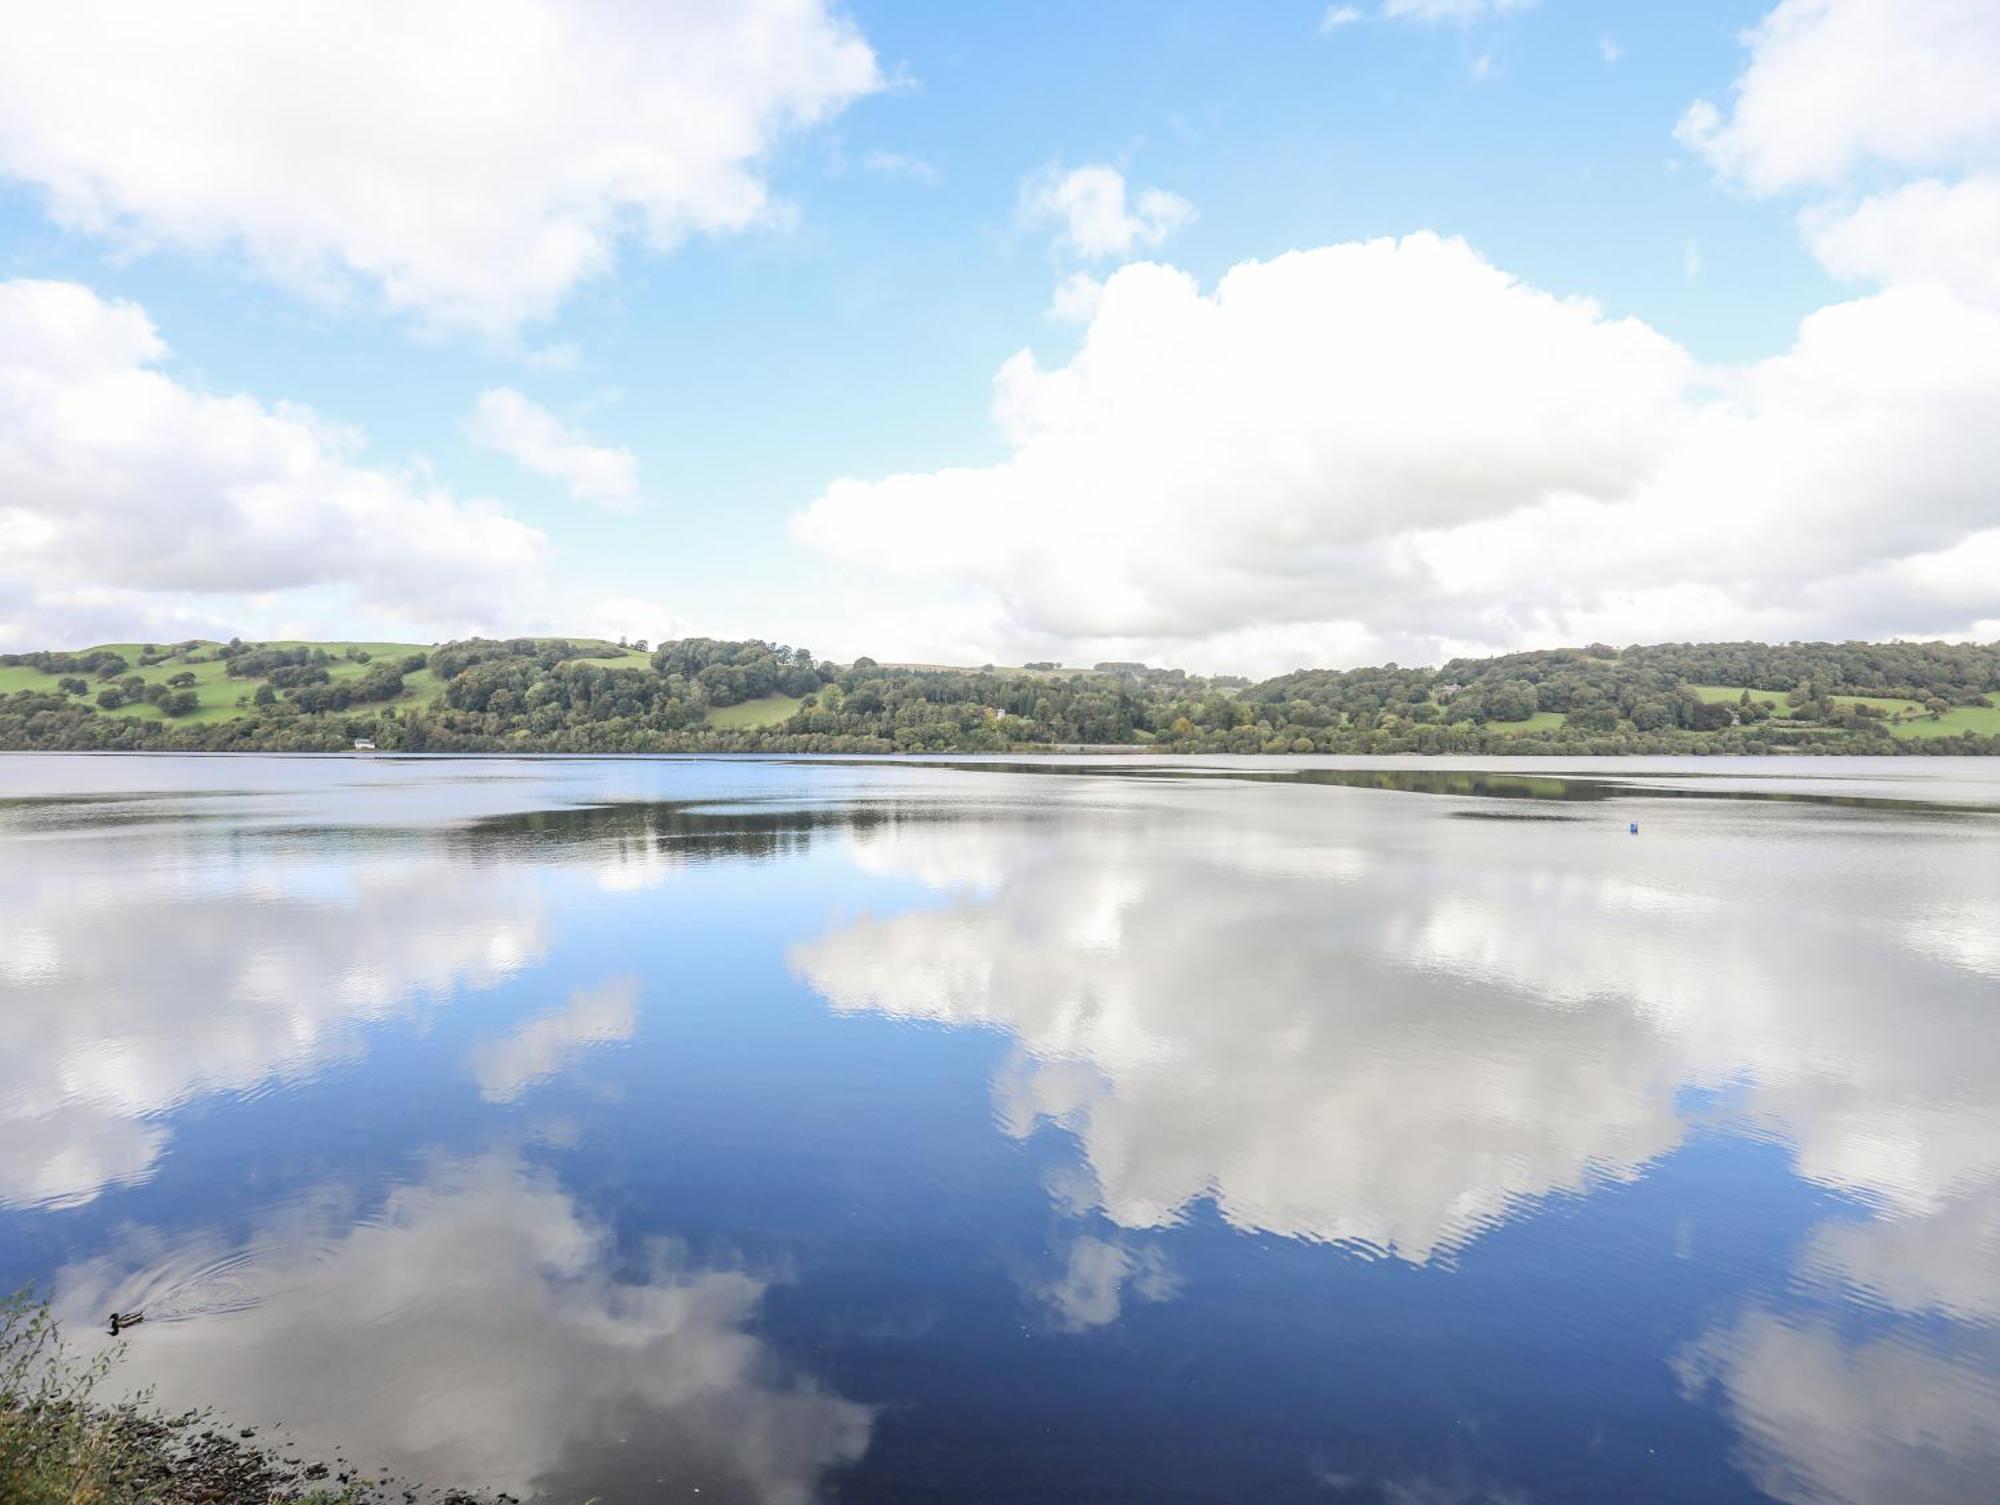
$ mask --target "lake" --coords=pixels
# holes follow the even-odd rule
[[[412,1478],[564,1501],[745,1501],[1896,1502],[1992,1501],[2000,1473],[2000,761],[1808,759],[1449,763],[1311,759],[942,762],[13,756],[0,757],[0,1276],[37,1284],[88,1345],[112,1310],[140,1309],[116,1382]]]

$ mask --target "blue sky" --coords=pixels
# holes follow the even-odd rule
[[[1354,5],[746,3],[741,12],[819,41],[786,65],[740,64],[741,38],[678,34],[675,8],[581,7],[635,67],[634,112],[730,72],[753,149],[688,147],[688,114],[653,128],[654,171],[708,151],[764,187],[770,203],[745,219],[715,190],[599,191],[604,258],[528,297],[502,289],[469,316],[446,287],[477,284],[511,253],[425,216],[504,226],[517,137],[418,88],[424,65],[477,68],[545,14],[520,0],[457,37],[351,24],[352,54],[322,65],[323,45],[226,4],[197,9],[183,36],[89,54],[77,37],[145,28],[115,2],[38,22],[14,77],[0,71],[0,276],[8,287],[73,284],[102,306],[139,308],[170,353],[134,359],[196,400],[235,397],[355,431],[332,446],[339,471],[228,527],[256,467],[142,447],[123,457],[135,495],[85,529],[106,456],[52,451],[8,480],[37,521],[16,570],[0,559],[0,636],[22,643],[216,629],[428,636],[475,629],[771,634],[835,654],[951,658],[1129,651],[1222,669],[1621,637],[1989,634],[2000,605],[1978,585],[1996,515],[1964,505],[1965,476],[1936,476],[1935,496],[1853,497],[1840,518],[1913,505],[1939,526],[1855,546],[1777,579],[1689,567],[1677,487],[1728,466],[1762,487],[1817,494],[1810,454],[1769,451],[1806,416],[1778,412],[1759,363],[1798,358],[1799,323],[1817,310],[1928,287],[1990,318],[1982,277],[1825,255],[1801,229],[1800,212],[1839,214],[1919,180],[1980,194],[1995,137],[1976,100],[1914,147],[1864,119],[1964,57],[2000,57],[1993,20],[1954,0],[1650,5],[1409,0]],[[1634,319],[1675,352],[1571,466],[1565,407],[1655,357],[1580,354],[1533,408],[1552,425],[1546,466],[1470,451],[1453,466],[1497,477],[1474,505],[1403,490],[1397,456],[1354,457],[1348,430],[1271,428],[1269,401],[1191,438],[1207,490],[1183,496],[1127,449],[1154,450],[1144,427],[1101,417],[1141,408],[1180,437],[1190,424],[1107,353],[1084,414],[1048,420],[1075,439],[1026,464],[1037,438],[996,422],[996,373],[1024,348],[1044,376],[1065,371],[1100,330],[1049,314],[1058,282],[1146,260],[1181,270],[1204,298],[1239,264],[1430,231],[1533,294],[1595,302],[1595,335]],[[1090,256],[1064,245],[1062,213],[1025,208],[1039,188],[1091,167],[1175,197],[1185,222]],[[376,558],[407,518],[325,497],[374,479],[524,526],[464,565],[436,538],[401,572]],[[1267,375],[1286,394],[1325,384],[1329,411],[1395,326],[1356,328],[1354,277],[1462,274],[1326,266],[1350,286],[1297,334],[1344,352]],[[548,91],[551,157],[583,160],[626,126],[566,122],[619,99],[581,64]],[[212,65],[297,85],[226,93],[209,118],[116,89],[149,56],[187,93]],[[1879,421],[1884,452],[1846,467],[1883,470],[1984,392],[1985,368]],[[246,572],[114,558],[133,507],[157,540],[192,517]],[[1412,428],[1402,405],[1351,420],[1430,456],[1488,390],[1468,380]],[[64,97],[25,81],[54,58],[126,111],[81,146]],[[484,429],[468,422],[482,393],[505,388],[541,412],[562,455],[523,462],[511,408]],[[1476,581],[1449,561],[1491,553],[1475,530],[1555,509],[1509,545],[1534,564]],[[1483,336],[1430,330],[1429,360],[1516,387]],[[924,479],[913,514],[868,491],[803,530],[797,521],[843,479],[867,488],[894,474]],[[1874,93],[1824,57],[1882,54],[1870,26],[1918,39]],[[346,112],[401,88],[439,154]],[[15,428],[48,440],[39,367],[11,388]],[[1234,467],[1244,435],[1302,458],[1278,479]],[[1556,541],[1661,537],[1642,557],[1600,549],[1561,567]],[[673,195],[697,225],[654,245],[636,223]],[[1791,143],[1812,116],[1861,111],[1852,141]],[[1214,547],[1241,510],[1270,535],[1253,557]],[[1810,520],[1795,501],[1751,535],[1764,551]],[[1718,399],[1746,432],[1691,452]],[[1109,582],[1098,600],[1047,599],[1050,575]],[[1831,368],[1931,360],[1917,347],[1831,358]],[[1698,98],[1717,102],[1721,134],[1675,128]],[[400,173],[417,192],[379,212],[371,185]],[[427,291],[397,293],[399,256],[419,265]],[[1846,390],[1806,405],[1820,418],[1862,400]],[[145,501],[149,465],[178,478]],[[1178,316],[1133,304],[1134,327]],[[988,471],[975,495],[950,478]],[[1139,560],[1118,539],[1156,539]]]

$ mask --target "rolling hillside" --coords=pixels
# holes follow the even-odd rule
[[[336,750],[366,738],[383,750],[613,752],[758,750],[793,752],[983,752],[1081,746],[1210,753],[1989,753],[2000,751],[2000,645],[1918,643],[1601,645],[1452,661],[1440,666],[1302,670],[1258,683],[1131,663],[958,667],[859,660],[841,666],[771,642],[683,639],[650,647],[586,639],[526,638],[429,644],[345,641],[127,643],[0,655],[0,748]]]

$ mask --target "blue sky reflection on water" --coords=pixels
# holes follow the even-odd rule
[[[1797,763],[1620,770],[1700,797],[1509,798],[1205,778],[860,764],[7,758],[0,777],[0,1268],[51,1287],[80,1330],[115,1305],[147,1307],[121,1371],[136,1383],[424,1477],[573,1499],[1076,1499],[1975,1501],[2000,1460],[2000,793],[1978,767]],[[1874,806],[1727,798],[1750,791],[1875,797]]]

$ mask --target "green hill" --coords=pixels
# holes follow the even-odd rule
[[[104,644],[79,651],[80,656],[109,653],[123,657],[130,666],[127,675],[150,687],[191,675],[200,708],[179,718],[191,724],[211,723],[244,715],[260,680],[229,677],[228,661],[217,656],[221,643],[197,640],[175,645],[170,655],[147,663],[158,646],[135,643]],[[259,647],[319,649],[328,655],[329,682],[357,681],[376,659],[428,655],[429,646],[420,644],[285,641]],[[46,689],[62,675],[26,665],[0,666],[0,695],[22,690]],[[128,698],[122,705],[103,711],[108,716],[155,720],[170,719],[160,707],[141,698]],[[434,700],[442,685],[425,669],[404,677],[409,702]],[[94,692],[103,688],[92,675]]]
[[[440,701],[445,683],[427,663],[435,645],[392,642],[272,640],[245,645],[246,653],[230,653],[230,644],[192,638],[171,644],[111,643],[73,650],[0,655],[0,695],[59,693],[63,680],[85,679],[88,689],[77,700],[108,720],[165,723],[178,727],[210,726],[255,718],[258,689],[273,682],[272,672],[244,672],[249,655],[273,652],[305,654],[305,669],[323,671],[323,677],[308,675],[315,683],[354,690],[384,666],[420,660],[420,666],[404,668],[392,694],[370,697],[366,703],[380,709],[427,709]],[[650,662],[647,653],[594,639],[529,641],[565,644],[577,656],[625,667],[644,667]],[[159,690],[190,690],[196,700],[191,709],[148,697]],[[107,691],[117,691],[116,704],[99,704]]]
[[[383,750],[605,752],[723,751],[952,752],[1087,746],[1211,753],[1434,753],[1493,754],[1715,752],[2000,753],[2000,645],[1923,643],[1602,645],[1452,661],[1440,666],[1302,670],[1258,683],[1131,663],[960,667],[858,660],[844,667],[771,642],[694,639],[631,647],[597,639],[524,638],[425,645],[388,642],[123,643],[0,655],[0,749],[337,750],[367,739]]]

